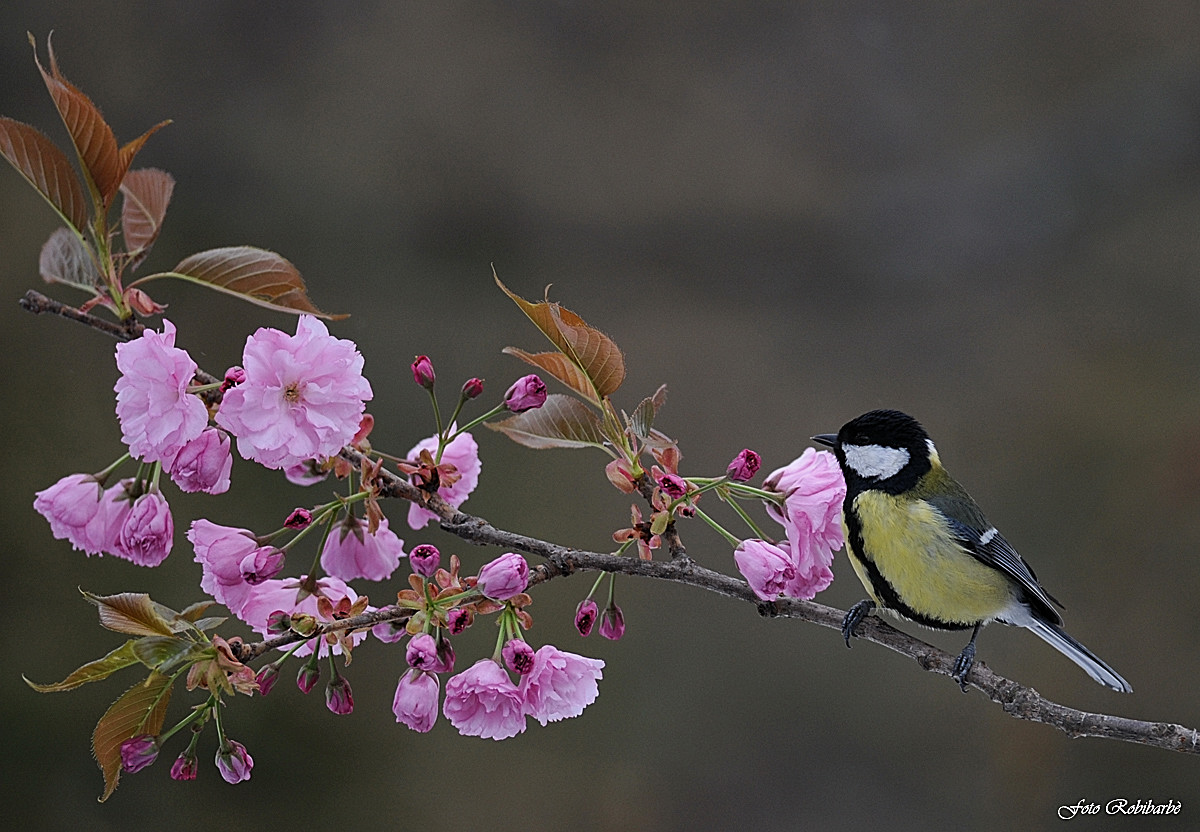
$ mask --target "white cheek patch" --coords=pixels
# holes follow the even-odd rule
[[[847,465],[863,478],[886,479],[898,474],[910,460],[909,450],[875,445],[862,446],[846,444],[842,446]]]

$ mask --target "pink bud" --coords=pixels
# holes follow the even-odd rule
[[[279,635],[290,630],[291,626],[291,616],[286,611],[280,610],[276,610],[268,615],[266,623],[266,629],[268,634],[273,635]]]
[[[527,675],[533,670],[535,657],[534,650],[521,638],[511,638],[505,645],[502,651],[502,657],[507,667],[514,672],[520,675]]]
[[[406,660],[410,667],[420,670],[432,671],[440,662],[437,653],[437,644],[432,635],[426,633],[413,636],[406,648]]]
[[[285,560],[285,553],[274,546],[263,546],[255,549],[244,557],[240,564],[240,569],[242,580],[251,585],[258,585],[278,574],[283,568]]]
[[[113,553],[141,566],[158,566],[171,551],[173,540],[173,522],[168,504],[159,492],[153,491],[140,496],[134,501],[119,530]]]
[[[753,478],[761,466],[761,456],[751,449],[743,449],[731,462],[727,469],[727,475],[733,482],[744,482]]]
[[[146,734],[131,737],[120,744],[120,753],[122,768],[125,772],[132,773],[138,772],[154,762],[159,752],[159,745],[156,737]]]
[[[463,398],[469,400],[477,398],[483,391],[483,387],[484,383],[482,379],[478,378],[472,378],[463,384],[462,393]]]
[[[497,601],[505,601],[524,591],[528,581],[528,565],[524,557],[516,553],[507,553],[485,565],[479,572],[477,587],[487,597]]]
[[[519,413],[529,410],[539,408],[545,403],[547,396],[547,389],[545,384],[535,373],[523,377],[513,384],[505,394],[504,403],[507,409],[514,413]]]
[[[188,493],[203,492],[215,495],[226,492],[229,488],[232,459],[230,437],[223,431],[209,427],[203,430],[198,437],[186,443],[174,456],[166,461],[166,466],[173,482],[183,491]]]
[[[306,664],[302,666],[297,676],[296,682],[298,687],[302,693],[307,694],[314,688],[320,676],[320,670],[317,661],[317,651],[314,651],[311,658]]]
[[[428,356],[422,355],[418,355],[414,360],[411,365],[414,381],[420,386],[428,390],[433,388],[436,377],[432,363]]]
[[[312,513],[308,509],[302,508],[295,508],[288,516],[284,523],[285,527],[290,529],[297,530],[303,529],[312,523]]]
[[[610,640],[619,640],[625,633],[625,623],[621,608],[615,604],[610,604],[605,610],[601,619],[599,631],[601,636]]]
[[[427,579],[433,577],[440,565],[440,552],[436,547],[430,544],[420,544],[413,549],[409,555],[410,563],[413,572]]]
[[[278,667],[274,663],[263,666],[256,674],[256,680],[258,684],[260,694],[264,696],[268,695],[278,680],[280,675]]]
[[[352,713],[354,705],[351,687],[344,677],[339,675],[326,686],[326,703],[329,710],[334,714],[345,715]]]
[[[171,778],[178,781],[184,781],[196,779],[198,772],[198,761],[195,754],[185,751],[178,756],[172,765],[170,772]]]
[[[246,380],[246,374],[243,368],[235,366],[228,369],[226,372],[220,389],[223,392],[242,383]]]
[[[409,669],[400,680],[393,700],[393,712],[397,721],[418,732],[427,732],[431,730],[437,718],[439,685],[437,677],[432,674]]]
[[[230,784],[234,784],[250,779],[253,764],[253,760],[244,746],[236,741],[226,740],[219,748],[215,758],[215,762],[223,778]]]
[[[439,672],[453,672],[456,658],[455,652],[449,640],[440,634],[437,640],[437,651],[438,665],[431,669]]]
[[[587,637],[591,632],[599,614],[599,609],[597,604],[589,598],[581,601],[577,608],[574,623],[577,630],[582,636]]]
[[[453,608],[447,614],[447,629],[451,635],[458,635],[467,629],[473,622],[473,613],[467,610],[460,608]]]
[[[663,473],[657,478],[657,483],[664,493],[672,500],[681,498],[687,494],[687,484],[682,478],[675,474],[667,473]]]

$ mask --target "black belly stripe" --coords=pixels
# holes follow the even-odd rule
[[[948,622],[921,614],[905,603],[890,582],[883,576],[875,562],[866,554],[860,524],[857,517],[853,511],[847,510],[845,514],[846,524],[850,533],[848,553],[866,572],[873,591],[884,607],[895,612],[904,618],[933,629],[954,630],[969,629],[976,625],[953,622]]]

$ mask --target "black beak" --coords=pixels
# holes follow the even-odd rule
[[[837,435],[835,434],[820,434],[811,437],[812,441],[831,447],[836,447]]]

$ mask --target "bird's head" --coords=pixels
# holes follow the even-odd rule
[[[894,410],[873,410],[844,424],[837,434],[824,434],[811,437],[815,441],[833,448],[848,483],[857,478],[872,488],[885,483],[899,491],[907,488],[930,469],[937,460],[937,453],[933,443],[920,423],[905,413]]]

